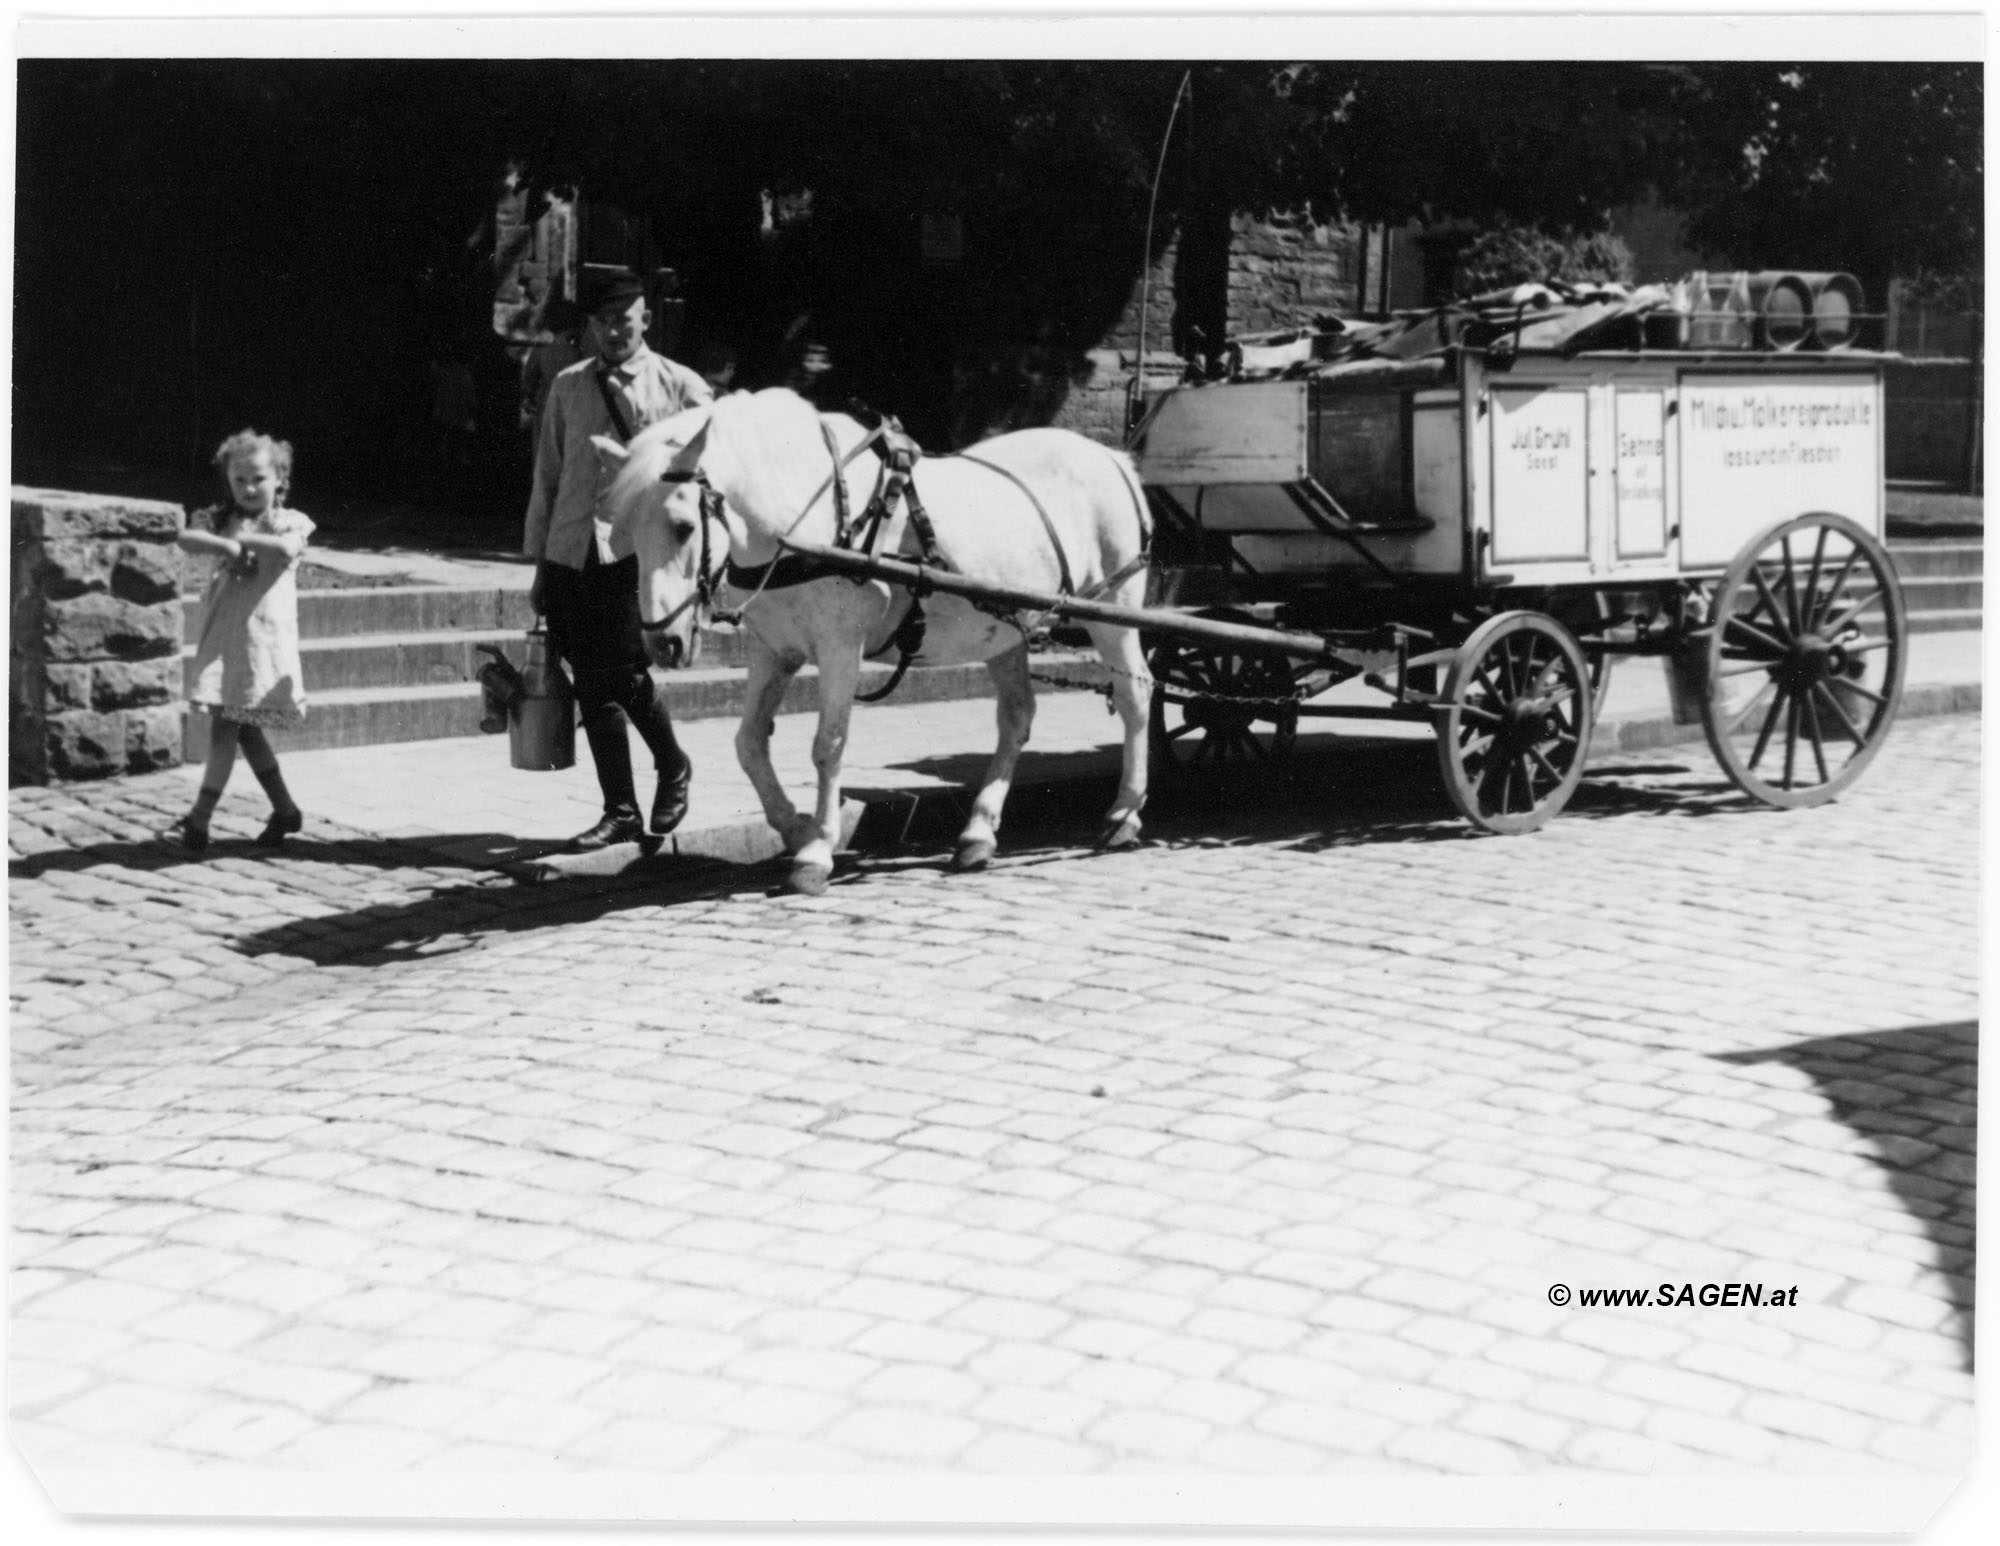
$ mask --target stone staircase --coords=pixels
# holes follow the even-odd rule
[[[336,589],[301,589],[299,596],[303,670],[313,706],[305,726],[284,736],[286,747],[312,749],[476,735],[481,714],[478,644],[496,643],[518,662],[531,616],[525,589],[484,585],[393,585]],[[1983,553],[1979,537],[1899,535],[1889,545],[1904,582],[1913,633],[1980,627]],[[683,720],[737,715],[742,707],[744,640],[734,629],[718,629],[707,635],[699,668],[655,675],[666,687],[672,712]],[[987,696],[991,689],[983,666],[912,669],[890,701],[908,703]],[[1102,679],[1094,651],[1052,649],[1035,657],[1037,675],[1079,681]],[[817,686],[809,669],[792,682],[780,712],[798,712],[814,707]],[[205,720],[189,715],[183,754],[196,760],[205,754]],[[872,665],[864,669],[863,692],[887,682],[890,668]],[[199,607],[191,596],[186,603],[186,639],[199,635]]]
[[[1926,536],[1894,535],[1887,544],[1902,581],[1911,632],[1931,632],[1982,627],[1983,583],[1983,542],[1979,536],[1955,535]]]
[[[525,589],[483,586],[397,585],[298,591],[302,666],[311,706],[305,726],[285,733],[283,745],[300,750],[345,747],[478,734],[483,702],[475,673],[487,659],[476,647],[496,643],[518,664],[524,656],[523,637],[533,618]],[[699,668],[656,673],[676,718],[695,719],[739,715],[743,703],[745,640],[735,629],[716,629],[705,636]],[[983,665],[913,668],[890,701],[908,703],[987,696],[991,687]],[[1037,675],[1083,681],[1102,676],[1094,651],[1050,650],[1034,657]],[[791,682],[779,712],[800,712],[816,705],[816,674],[809,668]],[[205,718],[189,714],[182,753],[193,761],[205,755]],[[185,600],[186,654],[190,656],[202,622],[197,600]],[[865,666],[860,691],[870,692],[889,680],[890,666]]]

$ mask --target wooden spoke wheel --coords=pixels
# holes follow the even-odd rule
[[[1151,765],[1156,774],[1173,779],[1212,768],[1235,774],[1259,766],[1285,764],[1294,748],[1299,715],[1293,662],[1272,652],[1245,653],[1199,641],[1162,636],[1148,640],[1148,668],[1154,682],[1150,722]],[[1226,610],[1200,614],[1234,620]]]
[[[1581,641],[1585,637],[1599,632],[1610,619],[1611,609],[1604,595],[1596,591],[1560,591],[1554,593],[1541,609],[1553,617]],[[1585,648],[1592,698],[1593,718],[1602,714],[1611,679],[1612,657],[1602,649]]]
[[[1728,568],[1714,593],[1706,632],[1703,722],[1709,745],[1731,782],[1753,798],[1778,807],[1807,807],[1828,801],[1855,780],[1882,745],[1900,702],[1906,658],[1906,619],[1900,586],[1887,551],[1865,528],[1842,516],[1816,512],[1776,524],[1749,543]]]
[[[1476,826],[1496,833],[1511,834],[1535,830],[1563,809],[1581,778],[1594,717],[1590,671],[1578,642],[1560,623],[1541,613],[1514,611],[1497,615],[1478,627],[1452,659],[1441,695],[1438,729],[1439,762],[1449,794],[1461,813]]]

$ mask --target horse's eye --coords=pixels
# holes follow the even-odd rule
[[[685,545],[694,537],[696,528],[692,521],[681,519],[673,519],[668,523],[675,544]]]

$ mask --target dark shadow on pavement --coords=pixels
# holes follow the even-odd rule
[[[1882,1032],[1820,1038],[1766,1051],[1723,1055],[1719,1061],[1744,1065],[1780,1063],[1808,1074],[1833,1108],[1835,1118],[1874,1146],[1889,1183],[1908,1212],[1922,1222],[1948,1290],[1966,1371],[1973,1369],[1974,1343],[1977,1057],[1977,1022],[1953,1022]]]
[[[555,843],[473,833],[406,839],[354,838],[316,843],[309,833],[276,854],[222,838],[210,856],[257,856],[272,865],[365,864],[429,874],[410,898],[251,932],[235,942],[247,954],[283,953],[329,965],[396,962],[484,932],[540,929],[636,907],[669,908],[723,898],[781,894],[787,870],[783,859],[749,863],[669,853],[647,858],[615,874],[549,878],[531,862],[552,852]],[[1386,843],[1482,840],[1487,836],[1463,821],[1444,794],[1430,742],[1357,742],[1334,753],[1314,755],[1251,783],[1182,779],[1164,790],[1146,809],[1146,842],[1167,845],[1280,844],[1307,851]],[[970,784],[935,790],[850,790],[874,795],[833,878],[833,895],[852,894],[885,866],[946,868],[973,796]],[[1032,772],[1010,794],[999,865],[1088,859],[1117,786],[1112,772],[1054,779]],[[1655,759],[1592,771],[1562,819],[1754,813],[1758,810],[1709,775]],[[157,868],[201,862],[159,844],[96,843],[16,859],[14,877],[113,863]],[[960,771],[980,758],[941,758],[922,765],[926,771]],[[512,872],[489,867],[518,859]]]
[[[467,834],[417,841],[355,835],[341,838],[291,837],[276,849],[259,846],[250,836],[238,837],[217,833],[208,849],[198,854],[157,836],[126,841],[107,840],[22,854],[8,859],[9,881],[30,881],[51,873],[79,874],[102,868],[153,871],[194,867],[229,859],[248,859],[276,865],[294,864],[363,865],[384,870],[449,869],[483,872],[501,864],[531,862],[559,849],[561,840],[529,841],[503,834]]]
[[[667,857],[633,866],[618,875],[531,884],[494,871],[475,884],[446,884],[409,899],[252,930],[234,939],[232,947],[249,956],[278,955],[308,960],[319,966],[381,966],[473,948],[485,936],[559,928],[636,908],[670,907],[740,896],[775,895],[787,873],[783,862],[744,865],[699,857]]]

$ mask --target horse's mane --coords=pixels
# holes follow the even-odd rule
[[[628,453],[607,494],[614,521],[622,522],[648,490],[656,485],[678,455],[712,422],[733,432],[746,426],[753,442],[770,452],[787,445],[804,446],[815,460],[826,458],[820,425],[825,421],[843,455],[868,433],[864,425],[845,413],[822,414],[812,403],[789,389],[773,386],[754,393],[738,393],[681,412],[642,429],[627,446]]]
[[[657,483],[674,457],[706,424],[713,410],[713,404],[701,404],[677,413],[643,428],[629,443],[627,459],[615,476],[608,494],[608,502],[615,519],[620,518],[647,486]]]

